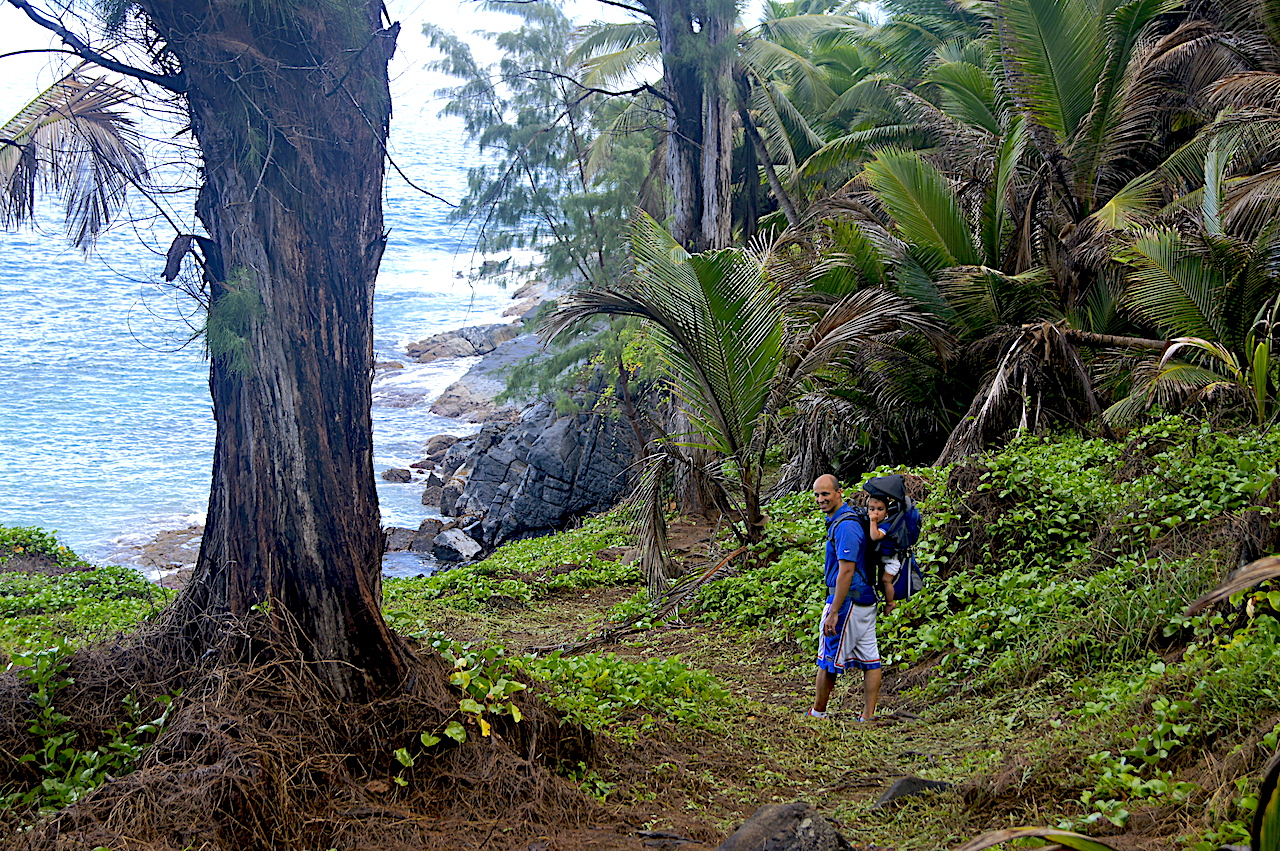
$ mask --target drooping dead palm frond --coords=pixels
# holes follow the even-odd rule
[[[628,501],[634,512],[639,558],[651,599],[655,599],[665,591],[671,581],[671,562],[667,555],[667,530],[664,509],[664,484],[670,473],[672,459],[660,449],[643,460],[644,468],[638,485]]]
[[[1076,345],[1072,342],[1066,329],[1052,322],[1027,324],[1006,334],[1000,357],[973,400],[968,411],[951,435],[935,463],[939,465],[954,461],[976,452],[995,434],[1014,427],[1020,432],[1039,428],[1048,409],[1048,393],[1074,387],[1088,406],[1092,416],[1100,416],[1102,411],[1094,393],[1092,379]]]
[[[13,227],[34,217],[36,197],[42,188],[63,193],[67,232],[74,244],[87,249],[123,206],[128,187],[145,181],[146,170],[134,122],[116,108],[132,97],[128,92],[99,78],[86,79],[74,71],[50,87],[0,128],[0,226]]]

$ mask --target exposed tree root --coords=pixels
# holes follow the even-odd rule
[[[550,769],[560,764],[591,764],[594,744],[586,729],[565,723],[529,691],[514,697],[524,719],[496,718],[487,738],[458,704],[462,695],[448,684],[449,671],[437,654],[419,652],[412,681],[401,693],[374,703],[347,706],[334,701],[308,666],[283,647],[258,648],[252,659],[212,658],[194,670],[180,671],[164,648],[166,637],[155,632],[77,654],[68,672],[75,681],[60,693],[58,709],[71,717],[68,726],[80,732],[75,746],[83,749],[99,743],[121,718],[121,699],[129,692],[152,704],[157,696],[182,690],[166,728],[131,775],[112,780],[59,814],[0,840],[0,849],[82,850],[99,846],[115,849],[411,849],[481,845],[488,848],[527,847],[531,838],[599,818],[598,804]],[[34,714],[25,683],[8,673],[0,681],[0,754],[30,753],[37,744],[22,720]],[[428,750],[420,744],[420,732],[440,732],[450,720],[463,721],[468,737],[461,745],[448,738]],[[29,785],[37,779],[30,767],[7,758],[0,783]],[[400,747],[414,756],[414,767],[406,769],[393,754]]]

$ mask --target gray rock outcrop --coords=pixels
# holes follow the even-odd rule
[[[482,326],[474,326],[442,333],[408,345],[406,354],[419,363],[429,363],[442,358],[463,357],[489,354],[500,344],[517,336],[520,330],[513,324],[497,324]]]
[[[477,535],[488,548],[535,532],[561,527],[572,518],[612,507],[632,483],[629,469],[633,454],[629,430],[619,419],[592,413],[560,415],[548,401],[539,401],[525,410],[518,424],[486,424],[472,442],[465,461],[451,469],[458,443],[444,457],[439,472],[450,475],[442,490],[440,510],[446,517],[473,514],[482,518]]]
[[[514,421],[518,419],[518,406],[510,402],[498,406],[493,399],[506,388],[507,372],[519,362],[541,350],[541,344],[535,334],[522,334],[503,341],[470,368],[462,377],[444,390],[431,406],[430,411],[439,416],[456,418],[471,422]]]
[[[454,528],[440,532],[433,540],[433,553],[438,560],[451,562],[466,561],[474,559],[483,551],[482,545],[460,529]]]

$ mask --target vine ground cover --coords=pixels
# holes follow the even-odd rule
[[[854,724],[861,688],[855,676],[839,685],[828,724],[802,718],[811,696],[813,630],[820,602],[820,521],[806,493],[772,503],[761,568],[709,584],[671,620],[590,655],[526,657],[525,650],[599,633],[609,613],[641,607],[640,578],[625,556],[626,526],[617,518],[599,518],[572,532],[507,548],[494,559],[432,579],[387,582],[385,611],[398,629],[423,635],[434,630],[483,650],[481,713],[494,683],[522,678],[611,743],[610,758],[593,765],[565,765],[562,771],[629,824],[677,832],[714,844],[761,803],[806,799],[820,806],[854,843],[922,850],[956,845],[985,830],[1019,823],[1067,827],[1110,837],[1113,844],[1207,850],[1242,840],[1257,797],[1257,769],[1277,744],[1280,701],[1276,591],[1265,588],[1239,595],[1232,605],[1187,618],[1182,609],[1254,548],[1275,552],[1274,509],[1280,445],[1275,436],[1224,432],[1175,418],[1135,432],[1122,444],[1075,437],[1028,438],[964,468],[912,471],[927,519],[920,554],[929,576],[925,592],[882,621],[882,649],[891,660],[882,703],[894,713],[873,726]],[[889,810],[873,807],[883,786],[905,773],[960,784],[961,791],[925,796]],[[707,527],[691,549],[705,553],[717,546]]]

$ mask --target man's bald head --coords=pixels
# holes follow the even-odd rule
[[[837,478],[831,474],[823,474],[816,479],[813,486],[815,500],[819,508],[830,517],[843,503],[843,496]]]

